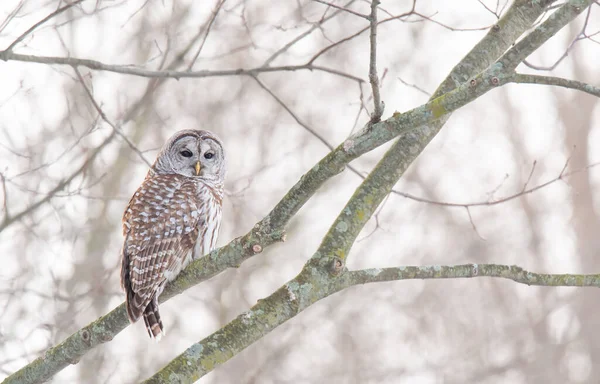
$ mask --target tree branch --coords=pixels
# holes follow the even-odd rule
[[[15,61],[57,65],[78,66],[85,67],[94,70],[111,72],[149,78],[171,78],[175,79],[188,78],[199,78],[248,75],[251,76],[262,73],[307,70],[313,70],[325,72],[333,74],[353,80],[362,82],[362,79],[335,69],[325,67],[311,64],[268,67],[265,66],[249,69],[211,70],[189,71],[165,70],[153,70],[126,65],[115,65],[107,64],[94,60],[69,57],[39,56],[31,55],[17,54],[6,50],[0,52],[0,60],[7,61]]]
[[[593,96],[600,97],[600,87],[595,86],[575,80],[571,80],[557,77],[526,74],[515,74],[510,81],[511,83],[530,84],[538,84],[559,86],[560,87],[578,90],[589,94]]]
[[[371,124],[376,123],[380,121],[384,110],[384,105],[381,99],[380,92],[380,84],[377,72],[377,28],[378,24],[377,17],[377,9],[380,2],[379,0],[371,0],[371,12],[369,17],[370,27],[370,43],[369,80],[371,85],[373,98],[374,108],[371,118]]]
[[[508,279],[523,284],[537,286],[568,287],[600,287],[600,274],[555,274],[533,273],[515,265],[483,264],[462,264],[464,265],[442,266],[438,265],[430,266],[405,266],[389,268],[368,269],[348,272],[346,278],[346,287],[361,284],[377,282],[417,279],[451,279],[460,278],[493,277]]]
[[[326,1],[320,0],[312,0],[312,1],[320,3],[339,10],[349,13],[354,15],[368,20],[369,16],[360,13],[352,10],[348,8],[331,3]]]

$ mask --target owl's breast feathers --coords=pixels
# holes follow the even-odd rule
[[[121,283],[128,296],[128,313],[132,321],[137,320],[155,294],[160,294],[167,278],[173,279],[190,260],[193,249],[202,232],[206,232],[207,223],[214,214],[212,206],[216,203],[216,196],[220,193],[197,179],[172,174],[162,175],[155,174],[146,178],[129,202],[123,217],[123,231],[125,238],[123,249],[123,261],[121,277]]]

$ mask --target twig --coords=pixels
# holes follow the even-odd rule
[[[342,44],[351,40],[360,35],[364,32],[370,29],[370,25],[359,30],[353,34],[342,39],[322,49],[310,58],[306,65],[311,64],[321,56],[330,50]],[[413,6],[410,11],[404,13],[399,15],[388,18],[378,22],[378,26],[379,25],[395,20],[407,17],[414,13],[415,6],[416,2],[413,2]]]
[[[374,108],[371,118],[371,125],[380,121],[383,114],[384,104],[381,100],[379,79],[377,72],[377,8],[379,4],[379,0],[371,0],[371,13],[369,18],[370,24],[370,49],[369,72],[369,79],[372,89]]]
[[[552,65],[548,66],[543,66],[535,65],[531,63],[526,60],[523,60],[523,64],[533,69],[541,71],[550,71],[554,69],[566,58],[577,42],[584,40],[592,37],[586,34],[586,30],[588,25],[592,9],[591,7],[588,9],[584,23],[579,33],[571,42],[567,48],[563,53]]]
[[[80,3],[85,0],[77,0],[73,2],[62,7],[51,13],[43,19],[38,22],[32,26],[22,34],[5,49],[6,52],[11,52],[14,47],[20,42],[28,35],[38,27],[54,17],[60,14],[76,5]]]
[[[263,83],[259,80],[257,76],[253,76],[254,80],[258,83],[260,87],[268,93],[280,106],[286,110],[286,111],[298,124],[315,137],[322,143],[330,150],[332,151],[336,148],[331,144],[320,134],[313,128],[301,120],[297,114],[292,111],[292,109]],[[366,178],[353,166],[348,163],[347,168],[349,169],[358,176],[363,179]]]
[[[537,165],[537,160],[534,160],[533,165],[531,169],[530,173],[525,183],[524,182],[523,188],[521,191],[521,193],[525,193],[525,192],[527,189],[527,187],[532,178]]]
[[[207,39],[213,24],[216,19],[218,13],[226,0],[220,0],[215,8],[212,13],[212,15],[207,27],[203,38],[197,51],[190,63],[187,69],[190,72],[195,62],[199,56]]]
[[[498,10],[496,7],[496,11],[495,11],[491,9],[481,0],[477,0],[484,8],[498,19],[500,18],[500,16],[497,12]],[[497,6],[498,8],[498,3]]]
[[[0,22],[0,33],[3,31],[10,22],[18,13],[22,8],[24,4],[24,0],[20,0],[19,2],[16,6],[7,16],[1,24]]]
[[[500,199],[491,201],[484,201],[469,203],[461,203],[441,202],[420,197],[403,192],[394,190],[393,193],[406,198],[419,202],[448,207],[469,208],[485,206],[491,206],[498,205],[535,192],[561,180],[581,172],[600,166],[600,162],[592,163],[579,169],[569,172],[565,172],[569,162],[567,161],[558,176],[534,187],[526,189]]]
[[[402,78],[398,77],[396,78],[403,84],[407,86],[415,89],[420,92],[429,97],[433,96],[432,95],[431,93],[421,88],[415,84],[412,84],[405,81]]]
[[[257,76],[252,76],[252,77],[262,89],[266,91],[281,107],[285,109],[288,113],[297,123],[314,136],[320,141],[330,150],[334,150],[335,147],[332,145],[322,136],[315,130],[311,127],[303,122],[284,102],[263,83],[259,80]]]
[[[472,228],[475,233],[481,240],[486,241],[486,240],[478,231],[471,214],[470,210],[468,206],[465,207],[469,219],[470,225],[471,223]]]
[[[96,110],[100,116],[108,125],[112,127],[113,131],[117,133],[140,158],[145,163],[150,167],[152,166],[151,162],[147,160],[143,154],[129,139],[124,133],[121,128],[120,125],[116,125],[110,120],[108,118],[95,99],[90,89],[86,86],[83,78],[77,67],[73,67],[74,70],[81,84],[93,105]]]
[[[309,29],[298,36],[289,42],[279,49],[274,53],[264,62],[263,67],[267,67],[280,55],[286,51],[295,44],[300,41],[307,36],[320,27],[328,21],[332,19],[343,11],[339,10],[334,12],[330,15],[322,18],[319,22],[313,24]],[[357,0],[351,0],[345,4],[345,8],[349,6]]]
[[[344,7],[328,2],[321,0],[311,0],[328,6],[354,15],[365,19],[369,20],[369,16],[360,13]]]
[[[2,184],[3,198],[3,203],[4,217],[3,221],[5,222],[9,220],[9,216],[10,216],[8,209],[8,205],[7,201],[8,199],[7,195],[6,180],[4,174],[0,172],[0,179]]]

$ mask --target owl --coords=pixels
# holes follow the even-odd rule
[[[223,186],[226,169],[224,148],[219,138],[209,131],[199,130],[182,130],[173,135],[162,148],[145,179],[130,200],[123,216],[124,243],[122,251],[121,285],[126,294],[126,307],[129,320],[134,323],[143,315],[145,324],[150,337],[159,340],[164,333],[164,328],[159,314],[158,299],[168,281],[173,280],[190,262],[212,251],[215,247],[221,222],[222,210]]]

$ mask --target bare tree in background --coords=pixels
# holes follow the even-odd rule
[[[556,287],[600,287],[598,197],[599,89],[597,67],[600,5],[595,1],[474,1],[450,2],[306,1],[277,4],[265,1],[165,2],[135,1],[24,1],[3,3],[0,9],[0,154],[2,267],[0,274],[0,371],[5,383],[69,382],[192,382],[208,374],[204,382],[529,382],[568,383],[591,382],[600,375],[598,291]],[[129,326],[118,282],[121,212],[159,147],[175,130],[188,127],[212,130],[222,137],[229,153],[230,171],[219,249],[192,264],[160,297],[164,301],[183,293],[162,306],[170,333],[157,345],[146,339],[140,329],[119,333]]]

